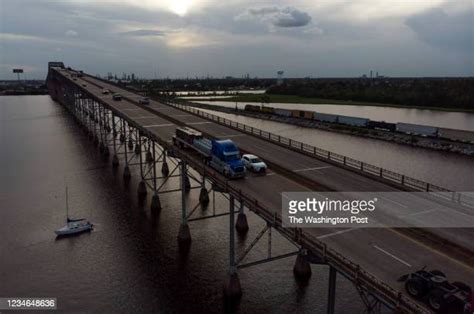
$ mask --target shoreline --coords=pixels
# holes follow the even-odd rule
[[[430,138],[419,136],[396,133],[389,132],[381,130],[371,130],[337,124],[317,122],[305,119],[297,118],[292,118],[290,123],[287,119],[271,114],[252,112],[228,107],[195,103],[191,106],[199,108],[232,114],[282,123],[303,127],[316,129],[343,134],[357,136],[370,139],[380,140],[393,143],[443,152],[460,154],[467,156],[474,156],[474,144],[470,144],[442,139]]]
[[[304,97],[293,95],[269,94],[241,94],[236,96],[228,98],[224,100],[215,98],[199,99],[187,98],[186,101],[215,101],[238,102],[262,103],[262,95],[268,96],[269,97],[265,103],[282,103],[293,104],[322,105],[342,105],[361,106],[384,107],[409,109],[426,110],[448,112],[455,112],[474,113],[474,109],[462,108],[433,107],[419,106],[409,106],[405,105],[358,101],[340,100]]]

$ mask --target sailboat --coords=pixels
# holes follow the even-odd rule
[[[66,185],[66,214],[67,218],[66,225],[63,227],[59,229],[55,230],[56,235],[60,236],[77,234],[83,232],[92,230],[93,224],[91,224],[88,220],[87,222],[84,218],[78,219],[73,219],[69,218],[68,211],[69,213],[68,202],[68,190]]]

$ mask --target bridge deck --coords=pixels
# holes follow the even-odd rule
[[[71,80],[69,75],[69,80],[138,124],[147,129],[160,139],[170,142],[177,126],[175,120],[217,137],[232,138],[243,151],[253,152],[277,166],[288,169],[315,182],[326,189],[344,191],[399,191],[395,187],[366,177],[357,173],[343,169],[252,136],[163,104],[153,101],[146,109],[126,99],[119,101],[113,101],[111,95],[102,95],[102,87],[120,93],[127,98],[137,100],[140,96],[90,77],[79,78],[75,81]],[[310,232],[334,249],[396,289],[403,291],[401,283],[396,282],[399,276],[427,265],[428,269],[441,269],[452,281],[461,280],[474,287],[474,270],[472,266],[459,261],[438,250],[429,247],[392,229],[325,229],[308,228],[304,232]],[[279,212],[281,207],[281,193],[285,191],[308,191],[313,190],[299,183],[297,179],[283,175],[278,172],[272,172],[266,176],[249,176],[245,179],[232,181],[230,183],[265,204],[265,206]],[[473,238],[471,231],[466,235],[471,242]],[[411,198],[397,202],[412,202]]]

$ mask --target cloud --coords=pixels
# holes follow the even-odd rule
[[[311,16],[307,13],[299,10],[293,7],[265,7],[261,8],[251,8],[235,17],[235,20],[240,21],[255,21],[264,23],[272,25],[278,27],[286,28],[295,27],[300,27],[308,25],[311,21]]]
[[[474,26],[473,13],[472,9],[464,12],[457,12],[457,14],[447,14],[445,10],[437,8],[408,18],[405,23],[409,27],[414,31],[419,39],[433,46],[457,50],[472,51],[474,43]]]
[[[307,34],[316,35],[320,35],[324,34],[324,31],[320,28],[316,26],[314,26],[309,28],[308,28],[303,31],[303,33]]]
[[[166,32],[165,31],[146,29],[139,29],[137,30],[124,32],[120,33],[121,35],[135,37],[139,37],[158,36],[165,36],[166,34]]]
[[[21,42],[19,43],[29,42],[50,43],[60,43],[60,41],[46,38],[38,36],[24,34],[6,33],[0,33],[0,40],[2,41]]]
[[[73,30],[69,30],[65,32],[65,35],[68,37],[76,37],[78,36],[78,32],[77,32]]]

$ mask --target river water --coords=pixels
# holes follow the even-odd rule
[[[448,128],[474,131],[474,113],[460,112],[452,112],[401,108],[387,107],[367,106],[345,105],[317,104],[307,104],[269,103],[264,105],[277,108],[315,111],[317,112],[367,118],[376,121],[383,121],[395,123],[399,122],[425,125]],[[220,101],[197,101],[200,103],[230,107],[235,108],[236,102]],[[237,103],[238,108],[243,109],[247,103]]]
[[[110,161],[104,159],[67,112],[47,96],[7,96],[0,99],[0,297],[57,297],[60,311],[103,313],[120,312],[147,313],[158,312],[177,313],[220,312],[231,310],[238,312],[280,312],[325,313],[328,271],[326,266],[312,266],[313,275],[307,286],[296,284],[292,272],[294,257],[244,269],[239,271],[243,292],[242,300],[236,308],[228,309],[222,301],[222,285],[228,266],[228,216],[189,223],[193,240],[189,254],[185,258],[179,254],[176,238],[180,221],[180,194],[170,193],[161,196],[162,212],[153,216],[149,209],[149,198],[144,205],[136,199],[136,189],[139,177],[136,172],[129,185],[123,183],[121,170],[113,172]],[[69,204],[71,216],[87,218],[95,224],[95,230],[88,234],[57,240],[53,231],[63,225],[65,220],[65,184],[69,190]],[[357,313],[362,311],[361,302],[353,285],[338,275],[336,313]],[[248,213],[250,230],[246,237],[239,238],[237,242],[238,255],[251,242],[264,225],[258,217]],[[295,248],[273,232],[273,254],[288,253]],[[252,261],[266,257],[266,239],[257,245],[245,261]],[[227,207],[221,198],[217,197],[216,212],[224,212]],[[198,190],[193,190],[188,197],[189,203],[195,205]],[[210,214],[210,209],[197,211],[197,216]],[[172,189],[178,182],[171,180],[168,184]]]
[[[371,164],[443,187],[458,191],[474,191],[474,158],[469,156],[413,147],[405,145],[332,132],[316,129],[308,128],[272,121],[209,110],[199,109],[207,112],[241,123],[299,141]]]

